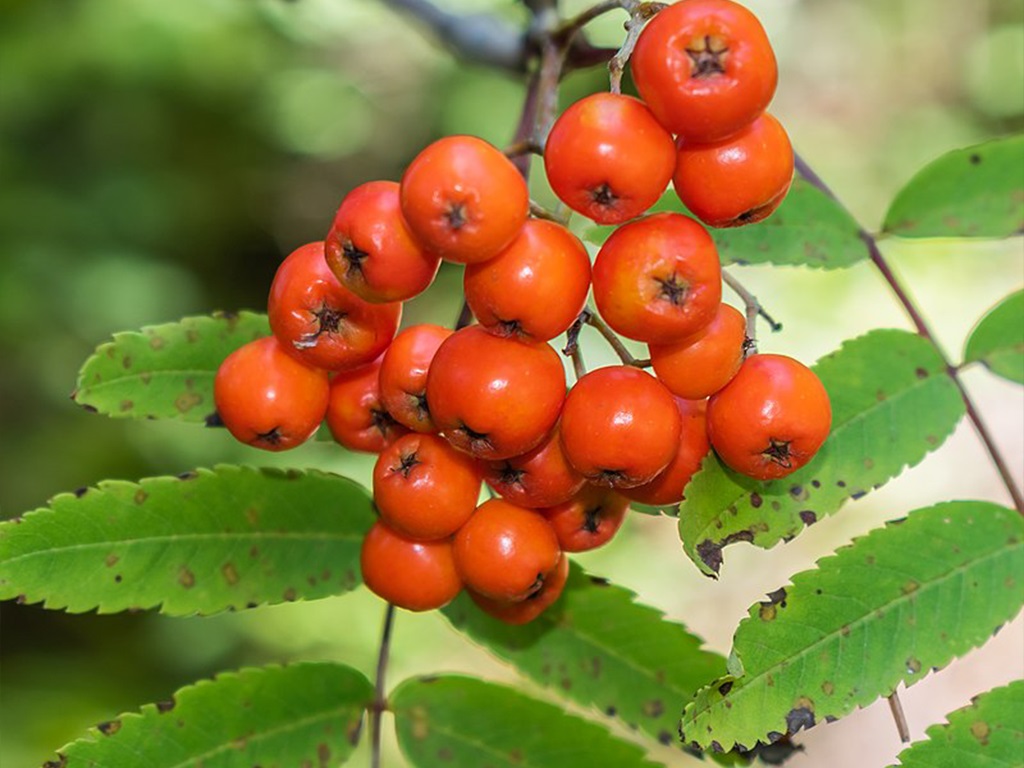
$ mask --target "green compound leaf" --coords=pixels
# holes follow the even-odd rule
[[[927,730],[928,740],[914,743],[898,755],[902,768],[1019,768],[1024,762],[1024,683],[1019,680],[974,697],[971,704],[948,715],[948,724],[931,726]]]
[[[101,724],[59,751],[57,760],[44,764],[44,768],[139,768],[251,768],[255,766],[328,766],[346,762],[359,740],[364,712],[373,697],[373,688],[363,675],[348,667],[330,663],[303,663],[281,667],[277,666],[243,670],[183,688],[168,701],[145,706],[139,714],[131,713]]]
[[[1014,382],[1024,384],[1024,289],[1007,297],[987,313],[974,328],[967,341],[964,354],[965,362],[981,362],[995,374]]]
[[[804,527],[838,511],[848,499],[857,499],[895,477],[906,467],[915,465],[944,442],[964,415],[965,407],[940,355],[930,343],[913,333],[883,328],[844,343],[841,348],[818,361],[814,368],[830,394],[833,411],[832,433],[816,457],[803,468],[783,479],[761,483],[730,471],[712,453],[692,480],[679,512],[679,529],[684,551],[706,575],[715,576],[721,568],[723,547],[742,540],[767,549],[800,533]]]
[[[984,644],[998,627],[1013,617],[1021,607],[1021,578],[1024,573],[1024,519],[1012,511],[988,502],[948,502],[911,513],[906,520],[875,530],[819,562],[817,568],[794,575],[792,585],[769,594],[769,600],[753,606],[735,633],[729,674],[702,690],[684,712],[681,727],[686,739],[703,748],[730,749],[733,745],[775,740],[826,719],[839,718],[892,692],[900,682],[909,685],[967,651]]]
[[[168,418],[191,422],[203,422],[214,413],[213,380],[221,361],[234,350],[251,340],[270,334],[266,315],[243,312],[236,314],[227,313],[187,318],[175,323],[146,327],[140,331],[115,334],[113,340],[100,346],[81,368],[73,400],[88,409],[116,418]]]
[[[0,524],[0,599],[12,598],[74,613],[95,609],[102,613],[156,607],[168,615],[205,614],[291,600],[320,598],[349,591],[359,584],[359,556],[362,538],[375,520],[368,492],[352,481],[332,474],[223,466],[179,476],[145,479],[140,482],[106,481],[97,487],[55,497],[48,506]]]
[[[444,609],[445,616],[457,628],[532,679],[577,703],[595,707],[667,745],[677,743],[676,724],[681,708],[703,684],[725,673],[725,658],[702,648],[702,641],[679,624],[665,620],[661,611],[636,603],[634,593],[587,574],[573,562],[565,590],[559,600],[528,625],[510,626],[481,612],[465,594]]]
[[[709,228],[709,232],[715,241],[723,264],[756,264],[799,265],[828,269],[845,268],[865,259],[868,253],[857,223],[850,214],[831,198],[803,178],[796,177],[783,205],[765,221],[741,227],[722,229]],[[671,190],[650,210],[655,211],[675,211],[690,214]],[[608,226],[593,226],[584,231],[585,239],[600,246],[616,228]]]
[[[509,687],[460,676],[413,678],[403,682],[390,697],[400,748],[410,762],[420,768],[436,768],[443,765],[452,768],[591,768],[595,766],[614,766],[618,768],[653,768],[656,764],[648,761],[639,747],[616,738],[600,725],[566,713],[559,707],[527,696]]]
[[[886,215],[882,230],[903,237],[1006,237],[1024,232],[1024,135],[1017,135],[949,152],[920,170],[895,197]]]

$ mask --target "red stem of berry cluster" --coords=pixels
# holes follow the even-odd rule
[[[946,372],[957,388],[965,406],[967,414],[999,475],[1018,513],[1024,516],[1024,493],[1018,488],[1008,465],[997,446],[993,436],[982,419],[976,406],[966,389],[959,375],[959,371],[939,344],[923,315],[880,251],[876,237],[859,225],[859,235],[865,243],[871,260],[909,317],[917,333],[931,344],[943,360]],[[800,175],[835,201],[842,204],[835,194],[798,154],[795,164]]]

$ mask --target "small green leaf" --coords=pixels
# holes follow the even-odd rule
[[[908,685],[967,651],[984,644],[999,627],[1013,617],[1021,608],[1021,577],[1024,572],[1024,519],[1011,510],[986,502],[948,502],[911,513],[906,520],[875,530],[793,578],[792,585],[772,593],[767,601],[754,605],[735,633],[729,674],[701,690],[684,712],[682,727],[686,739],[701,747],[730,749],[733,745],[775,740],[829,718],[839,718],[892,692],[901,681]]]
[[[860,227],[849,213],[831,198],[804,179],[797,177],[783,203],[776,212],[762,222],[740,227],[721,229],[710,228],[709,232],[715,241],[723,264],[756,264],[799,265],[828,269],[845,268],[867,258],[866,245],[860,235]],[[652,208],[652,212],[669,210],[690,214],[670,189]],[[585,240],[600,245],[607,239],[615,227],[593,226],[584,231]]]
[[[997,375],[1024,385],[1024,290],[1020,290],[1004,299],[986,314],[973,329],[967,341],[964,354],[965,362],[981,362]]]
[[[146,327],[140,331],[115,334],[113,340],[100,346],[81,368],[73,400],[86,408],[116,418],[168,418],[191,422],[203,422],[215,412],[213,397],[213,380],[220,363],[228,354],[249,341],[270,334],[266,316],[248,312],[186,318],[175,323]]]
[[[373,688],[362,674],[348,667],[330,663],[303,663],[288,666],[247,669],[180,689],[170,700],[143,707],[141,713],[129,713],[94,727],[88,735],[60,749],[57,760],[45,765],[63,768],[139,768],[251,768],[255,766],[333,766],[347,761],[359,739],[364,712],[373,697]]]
[[[1024,135],[1016,135],[949,152],[940,157],[919,171],[895,197],[886,215],[882,230],[903,237],[1006,237],[1024,232]]]
[[[412,764],[421,768],[435,768],[442,765],[454,768],[591,768],[602,766],[654,768],[640,748],[612,736],[600,725],[566,713],[559,707],[527,696],[509,687],[460,676],[413,678],[403,682],[390,697],[400,748]]]
[[[375,520],[367,491],[352,481],[332,474],[223,466],[175,477],[145,479],[140,482],[106,481],[97,487],[55,497],[48,506],[0,524],[0,599],[13,598],[75,613],[95,609],[102,613],[159,606],[162,613],[177,615],[246,608],[265,603],[319,598],[347,592],[359,584],[359,553],[363,536]]]
[[[976,696],[970,705],[949,714],[948,724],[931,726],[927,730],[928,740],[916,742],[898,755],[902,768],[1020,768],[1024,761],[1024,681],[1019,680]]]
[[[442,611],[454,626],[537,682],[578,703],[595,707],[665,744],[677,744],[676,726],[680,709],[702,685],[725,672],[725,658],[702,648],[702,641],[679,624],[665,620],[661,611],[636,603],[634,593],[587,574],[573,562],[567,584],[561,598],[532,622],[522,626],[510,626],[481,612],[465,594]]]
[[[685,552],[706,575],[715,576],[722,565],[722,548],[741,540],[767,549],[798,534],[804,527],[838,511],[847,500],[859,498],[919,462],[951,434],[966,410],[953,381],[946,374],[944,361],[928,340],[904,331],[880,329],[844,343],[839,350],[819,360],[814,369],[830,394],[833,412],[832,433],[816,457],[803,468],[781,480],[757,482],[728,470],[712,453],[692,480],[679,512],[679,529]]]

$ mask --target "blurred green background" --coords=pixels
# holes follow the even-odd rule
[[[524,86],[509,76],[459,64],[433,45],[428,33],[376,0],[3,0],[0,11],[0,516],[10,517],[44,504],[51,495],[110,478],[134,479],[228,461],[330,468],[366,479],[371,462],[323,442],[280,457],[242,448],[219,431],[170,424],[110,420],[86,413],[68,400],[80,363],[112,333],[219,309],[262,308],[275,267],[292,248],[323,236],[345,191],[374,177],[396,179],[419,147],[442,134],[464,131],[506,144],[514,130]],[[780,58],[780,87],[773,107],[800,151],[870,229],[878,225],[890,197],[921,164],[946,150],[1024,128],[1024,8],[1018,0],[864,0],[753,0]],[[301,658],[335,658],[371,671],[383,606],[361,590],[344,598],[206,618],[168,619],[155,615],[75,616],[7,603],[0,606],[0,766],[37,765],[86,728],[224,668]],[[914,507],[953,496],[1007,500],[968,426],[942,451],[882,490],[771,552],[732,547],[721,583],[707,582],[684,560],[671,521],[635,516],[611,548],[579,558],[584,565],[630,587],[727,653],[732,630],[750,602],[850,538]],[[737,272],[787,327],[761,347],[811,360],[871,326],[908,326],[877,275],[865,264],[843,272],[749,268]],[[974,320],[1000,297],[1024,283],[1024,247],[1020,238],[1005,242],[887,242],[886,252],[935,322],[939,338],[955,358]],[[915,734],[989,685],[1024,674],[1020,620],[974,659],[916,686],[904,698]],[[514,675],[449,631],[439,617],[400,615],[391,677],[447,669],[476,670],[497,680]],[[875,707],[802,738],[810,751],[792,765],[881,766],[900,749],[887,713]],[[971,370],[966,376],[1018,476],[1024,475],[1024,406],[1018,389]],[[404,322],[455,320],[460,273],[446,266],[431,292],[408,307]],[[455,0],[439,3],[454,11],[494,11],[515,22],[526,18],[515,0]],[[606,85],[601,68],[568,78],[563,103]],[[624,14],[613,12],[591,26],[595,43],[618,45]],[[671,765],[691,764],[668,750],[654,754]],[[606,353],[588,337],[592,366]],[[388,766],[404,764],[389,741]],[[547,199],[538,168],[535,195]],[[863,751],[868,732],[878,756]],[[565,0],[568,13],[588,3]],[[366,765],[365,748],[351,764]]]

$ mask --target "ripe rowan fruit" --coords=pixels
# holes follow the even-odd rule
[[[673,180],[674,188],[679,198],[694,215],[707,225],[720,228],[751,224],[763,220],[778,208],[790,188],[794,171],[794,154],[786,131],[772,115],[765,113],[734,135],[711,144],[680,143]]]
[[[597,255],[593,269],[593,294],[600,316],[618,333],[629,338],[650,343],[670,343],[697,332],[711,322],[721,300],[721,268],[716,246],[704,227],[691,218],[677,213],[667,212],[655,214],[621,225],[606,241]]]
[[[529,219],[510,245],[495,257],[485,262],[467,265],[464,275],[464,296],[479,323],[496,334],[518,336],[538,341],[547,341],[565,332],[583,309],[590,286],[591,266],[586,248],[568,229],[557,223],[540,219]]]
[[[366,301],[377,303],[406,300],[419,294],[432,283],[439,269],[440,258],[422,247],[409,231],[399,207],[399,183],[391,181],[371,181],[355,188],[346,195],[339,207],[325,242],[325,256],[328,266],[342,284]]]
[[[643,102],[631,96],[604,92],[587,96],[568,107],[554,123],[544,149],[545,170],[553,191],[569,207],[600,224],[617,224],[640,215],[653,205],[665,190],[675,165],[675,151],[671,135],[661,126]]]
[[[453,448],[439,436],[411,433],[398,438],[381,452],[373,471],[373,497],[382,520],[393,529],[407,536],[421,540],[432,540],[450,537],[466,522],[476,509],[481,487],[481,469],[475,460]]]
[[[777,479],[792,473],[810,461],[827,438],[831,425],[831,407],[828,393],[815,373],[797,360],[783,355],[755,354],[747,358],[732,381],[709,399],[707,411],[708,434],[712,446],[723,462],[737,472],[759,480]]]
[[[561,417],[561,435],[563,448],[570,463],[591,483],[614,488],[628,488],[648,482],[667,466],[677,451],[680,431],[679,411],[672,394],[651,375],[637,368],[625,366],[614,366],[591,371],[577,381],[566,398]]]
[[[217,412],[225,426],[236,439],[249,445],[271,451],[279,451],[293,448],[310,438],[323,420],[328,404],[328,375],[326,371],[306,366],[289,355],[273,335],[249,342],[228,355],[219,366],[214,381],[214,398]]]
[[[397,331],[402,309],[401,303],[373,304],[365,301],[342,285],[325,262],[323,242],[313,242],[296,249],[280,265],[272,283],[268,300],[268,314],[271,330],[289,353],[308,365],[329,370],[351,369],[373,361],[385,350]]]
[[[459,263],[470,263],[484,261],[496,255],[511,242],[527,219],[529,208],[529,194],[525,180],[510,160],[497,149],[482,139],[464,135],[443,137],[423,149],[407,167],[400,184],[401,211],[412,233],[423,246],[444,259]]]
[[[769,40],[759,21],[749,10],[730,0],[684,0],[662,10],[646,26],[640,34],[630,61],[633,78],[641,97],[666,129],[690,142],[707,143],[732,135],[754,120],[769,105],[777,84],[777,63]]]
[[[562,550],[566,552],[578,552],[589,551],[602,546],[612,539],[619,529],[629,508],[629,499],[612,489],[588,484],[567,502],[540,510],[541,514],[548,520],[555,532]]]
[[[738,371],[742,362],[746,337],[746,322],[742,313],[728,304],[720,304],[713,320],[704,328],[678,341],[665,344],[650,344],[648,348],[653,369],[659,380],[675,395],[690,400],[698,400],[710,396],[726,385]]]
[[[482,459],[497,460],[523,454],[538,445],[555,424],[565,396],[565,372],[559,355],[548,344],[495,336],[480,326],[470,326],[456,332],[442,343],[431,362],[427,377],[427,401],[433,422],[455,447]]]
[[[352,370],[338,372],[331,378],[329,401],[326,416],[327,425],[335,441],[349,450],[373,453],[378,453],[400,436],[407,432],[406,428],[396,422],[387,411],[380,394],[379,381],[380,359]]]
[[[420,541],[403,536],[377,520],[364,537],[361,550],[361,568],[363,580],[369,589],[383,599],[399,607],[416,612],[436,609],[444,606],[458,595],[463,585],[455,566],[451,539]]]
[[[454,553],[456,566],[465,586],[491,599],[511,602],[524,600],[541,589],[562,556],[555,532],[546,520],[535,511],[519,507],[501,499],[493,499],[482,503],[454,537]]]
[[[383,355],[380,370],[380,391],[383,404],[396,421],[414,431],[424,433],[437,432],[429,411],[426,396],[426,382],[430,364],[440,344],[454,332],[450,329],[431,324],[419,324],[406,328],[397,335]]]
[[[490,599],[471,590],[466,591],[476,605],[486,613],[510,625],[521,625],[531,622],[558,600],[565,588],[569,572],[569,558],[563,554],[558,563],[545,580],[540,590],[521,601],[509,602]]]
[[[540,444],[527,453],[484,464],[484,479],[490,487],[508,501],[517,505],[529,508],[549,507],[568,501],[583,487],[585,480],[569,463],[562,448],[559,425],[554,428]]]
[[[706,400],[688,400],[677,397],[676,402],[681,418],[680,437],[676,454],[668,466],[650,481],[637,487],[622,490],[622,494],[633,501],[654,506],[662,506],[680,503],[684,498],[684,491],[691,478],[699,469],[704,458],[711,451],[707,431]]]

